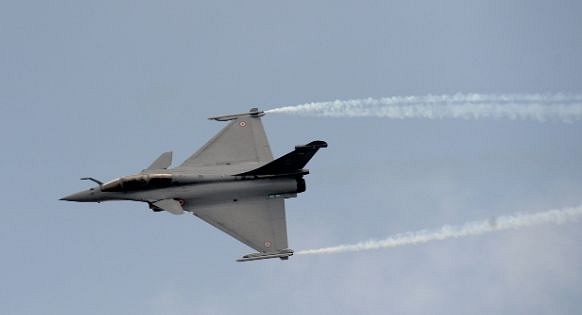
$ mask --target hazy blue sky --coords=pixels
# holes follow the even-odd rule
[[[78,204],[58,201],[59,197],[88,187],[79,177],[91,176],[104,180],[141,170],[162,152],[173,149],[175,163],[180,163],[224,125],[205,118],[220,114],[335,99],[470,92],[489,93],[582,92],[582,4],[577,1],[295,1],[286,3],[221,1],[206,4],[193,1],[5,1],[0,4],[0,115],[2,216],[0,222],[0,314],[269,314],[273,313],[366,314],[582,314],[582,223],[551,225],[387,250],[326,256],[296,256],[285,262],[275,260],[241,264],[233,261],[251,250],[192,216],[154,213],[139,203]],[[516,211],[533,212],[582,204],[582,123],[499,121],[348,119],[305,118],[272,114],[263,119],[275,155],[283,154],[298,144],[319,138],[330,143],[310,164],[307,193],[286,203],[290,246],[297,250],[384,237],[397,233],[491,217]]]

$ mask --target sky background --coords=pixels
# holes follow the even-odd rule
[[[299,1],[290,3],[223,1],[5,1],[0,3],[0,115],[2,215],[0,219],[0,314],[303,314],[582,314],[582,223],[550,225],[378,251],[316,256],[295,256],[285,262],[274,260],[237,264],[234,259],[253,251],[193,216],[151,212],[144,204],[127,202],[86,204],[58,201],[62,197],[90,186],[78,179],[86,175],[106,180],[140,171],[164,151],[173,150],[176,166],[224,126],[206,117],[308,102],[355,98],[458,93],[527,93],[582,92],[582,4],[578,1]],[[297,250],[337,245],[516,212],[531,212],[582,205],[582,123],[487,120],[392,120],[372,118],[310,118],[270,114],[263,121],[276,157],[307,141],[322,139],[330,144],[309,163],[308,191],[286,203],[290,247]]]

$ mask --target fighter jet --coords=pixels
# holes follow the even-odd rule
[[[265,113],[253,107],[248,113],[211,117],[210,120],[229,122],[222,130],[179,166],[171,169],[172,152],[164,152],[148,167],[137,174],[120,177],[104,183],[92,177],[80,178],[95,182],[98,186],[61,198],[61,200],[81,202],[98,202],[114,200],[128,200],[144,202],[155,212],[165,211],[177,215],[189,212],[257,251],[244,256],[236,261],[249,261],[273,258],[287,259],[294,254],[288,247],[284,199],[295,197],[306,190],[306,184],[303,177],[310,172],[304,167],[319,149],[327,147],[327,143],[319,140],[295,147],[294,151],[274,160],[261,120]]]

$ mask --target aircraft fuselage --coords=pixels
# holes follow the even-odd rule
[[[163,173],[140,174],[125,176],[74,194],[62,198],[62,200],[82,202],[99,202],[111,200],[128,200],[150,202],[166,199],[175,199],[183,205],[185,202],[202,203],[222,202],[228,200],[235,202],[241,199],[258,197],[271,198],[286,198],[295,197],[297,193],[305,191],[305,183],[303,177],[298,175],[263,177],[241,176],[205,176],[201,175],[173,174],[169,172]]]

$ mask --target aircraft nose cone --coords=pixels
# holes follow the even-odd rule
[[[76,193],[60,198],[60,200],[67,201],[85,202],[92,201],[93,197],[91,191],[82,191],[77,193]]]

